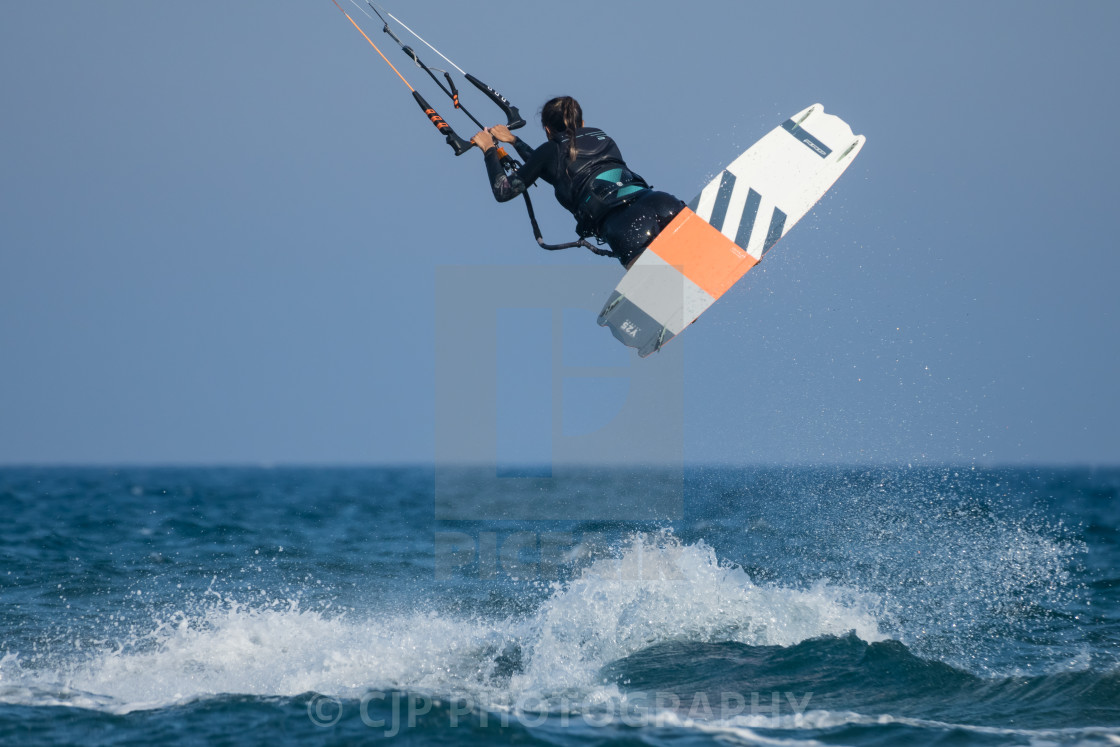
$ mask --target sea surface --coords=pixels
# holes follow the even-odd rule
[[[410,744],[647,745],[771,744],[1120,745],[1120,469],[985,469],[953,466],[910,468],[591,469],[498,476],[493,470],[240,468],[0,469],[0,744]]]

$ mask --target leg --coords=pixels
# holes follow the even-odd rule
[[[608,215],[603,222],[599,234],[619,257],[621,263],[627,268],[683,208],[686,204],[677,198],[664,192],[649,190],[641,195],[637,200],[624,208]]]

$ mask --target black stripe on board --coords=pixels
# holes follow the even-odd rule
[[[775,244],[779,241],[783,234],[784,227],[787,215],[779,209],[775,208],[766,239],[763,250],[763,256]]]
[[[735,184],[736,178],[730,171],[724,171],[722,175],[716,199],[711,217],[707,222],[718,230],[722,230],[723,223],[726,217],[728,207]]]
[[[748,194],[743,213],[736,235],[735,242],[739,247],[745,250],[747,249],[757,216],[761,201],[761,195],[752,189],[749,189]]]

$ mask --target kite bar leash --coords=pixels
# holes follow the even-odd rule
[[[449,72],[441,70],[434,70],[424,63],[410,46],[405,45],[401,40],[391,29],[378,7],[368,2],[369,6],[383,23],[383,32],[391,37],[401,49],[416,65],[427,73],[441,90],[452,100],[455,108],[463,112],[480,130],[486,127],[461,103],[458,90]],[[442,72],[447,84],[446,87],[435,72]],[[523,120],[517,126],[524,125]]]
[[[481,130],[488,129],[461,103],[458,90],[450,73],[442,70],[434,70],[424,63],[410,46],[404,44],[392,30],[382,11],[390,17],[464,75],[458,66],[389,12],[367,1],[367,5],[371,8],[383,25],[383,32],[392,38],[415,65],[425,71],[442,91],[452,100],[455,108],[461,111]],[[487,86],[485,90],[499,97],[506,105],[498,104],[507,114],[507,129],[515,129],[525,125],[525,121],[521,119],[516,107],[512,107],[506,100]],[[520,164],[514,159],[499,144],[497,153],[504,169],[509,173],[516,171]],[[446,87],[436,73],[442,72],[447,83]],[[355,0],[350,1],[360,9]],[[475,85],[484,86],[479,81]]]
[[[526,124],[517,107],[512,105],[506,98],[474,76],[466,72],[394,15],[366,0],[367,4],[382,22],[384,32],[392,38],[415,64],[429,75],[437,85],[452,101],[455,108],[460,110],[481,129],[487,128],[460,103],[459,93],[449,72],[441,70],[447,82],[446,88],[434,70],[422,62],[412,48],[404,44],[391,29],[385,18],[386,15],[419,40],[453,67],[503,111],[507,119],[507,128],[511,130],[519,128]],[[473,147],[473,143],[462,139],[454,131],[390,61],[359,25],[339,4],[337,0],[330,0],[335,5],[411,91],[415,99],[429,119],[445,137],[457,157]],[[613,256],[612,252],[596,247],[581,236],[577,241],[560,244],[549,244],[545,242],[537,220],[530,196],[527,191],[522,193],[535,238],[541,248],[552,251],[578,247],[584,247],[601,256]],[[499,146],[498,155],[507,173],[515,173],[521,165]],[[349,0],[369,18],[374,19],[354,0]]]
[[[398,18],[383,8],[380,9],[389,17],[454,68],[504,112],[507,118],[507,128],[511,130],[521,127],[525,124],[525,120],[521,117],[517,107],[513,106],[507,99],[495,90],[471,74],[465,71]],[[374,10],[385,24],[386,32],[392,34],[388,30],[388,25],[377,6],[367,0],[367,4]]]
[[[408,87],[416,101],[429,120],[445,137],[446,142],[451,146],[457,156],[467,152],[473,145],[459,137],[454,131],[428,103],[420,93],[415,89],[369,37],[360,26],[342,7],[336,0],[331,0],[335,6],[350,22],[398,76],[404,84]]]

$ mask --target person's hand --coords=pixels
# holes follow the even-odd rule
[[[479,148],[484,153],[494,147],[495,147],[494,137],[486,130],[482,130],[472,137],[471,142]]]
[[[516,138],[510,131],[506,125],[496,125],[488,129],[490,134],[497,140],[506,143],[514,143]]]

